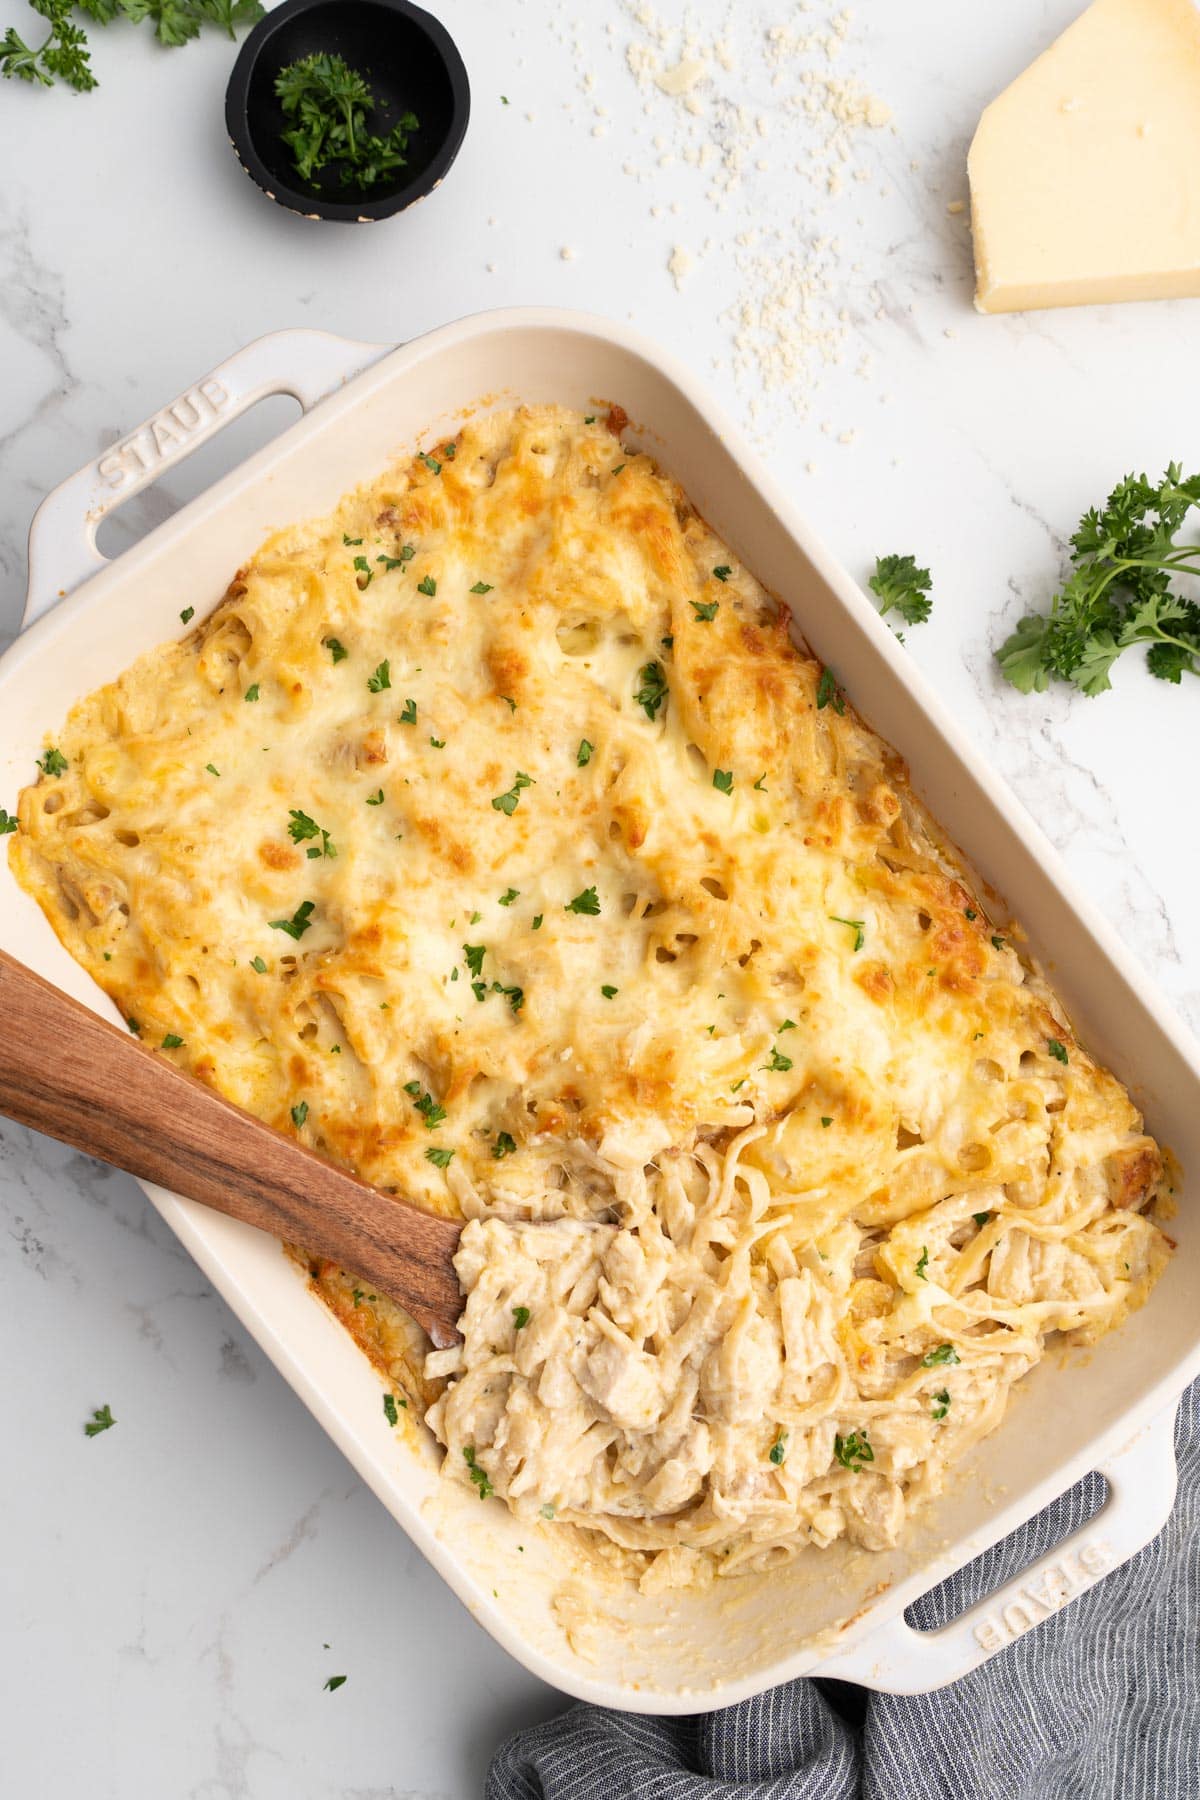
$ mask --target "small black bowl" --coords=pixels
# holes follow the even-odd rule
[[[467,72],[455,44],[440,22],[407,0],[288,0],[267,14],[244,41],[226,91],[226,125],[234,149],[244,169],[271,200],[309,218],[367,223],[390,217],[427,195],[439,184],[456,157],[466,131],[471,106]],[[326,169],[309,188],[297,174],[281,135],[290,125],[274,90],[279,70],[314,53],[336,54],[365,76],[378,104],[370,119],[371,130],[382,136],[407,110],[416,114],[420,127],[409,136],[406,166],[362,192],[343,186],[334,171]]]

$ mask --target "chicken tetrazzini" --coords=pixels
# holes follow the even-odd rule
[[[909,789],[901,760],[860,721],[831,671],[790,642],[785,615],[649,457],[620,442],[625,419],[543,407],[488,415],[345,499],[331,517],[277,532],[240,571],[217,609],[73,709],[22,797],[12,863],[63,939],[144,1039],[242,1105],[388,1190],[462,1215],[463,1341],[409,1383],[446,1451],[445,1472],[526,1516],[603,1534],[649,1587],[754,1567],[844,1534],[871,1549],[894,1543],[906,1511],[1001,1414],[1052,1332],[1090,1343],[1145,1297],[1168,1252],[1150,1212],[1163,1190],[1163,1161],[1126,1092],[1079,1044],[1061,1007],[982,903]],[[317,1286],[394,1378],[414,1369],[415,1327],[352,1274],[313,1262]]]

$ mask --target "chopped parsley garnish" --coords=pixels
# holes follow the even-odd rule
[[[533,778],[518,770],[512,785],[508,791],[492,798],[492,807],[511,817],[518,807],[521,791],[535,784]]]
[[[1069,1062],[1068,1052],[1062,1042],[1056,1038],[1049,1038],[1047,1042],[1047,1048],[1050,1055],[1056,1060],[1065,1065]]]
[[[573,913],[592,916],[599,915],[601,909],[596,887],[592,886],[587,888],[564,905],[564,909]]]
[[[424,1119],[427,1130],[432,1130],[442,1123],[447,1116],[445,1109],[438,1105],[427,1090],[423,1090],[417,1081],[404,1084],[404,1090],[412,1099],[416,1110]]]
[[[481,976],[483,959],[486,953],[486,946],[463,944],[464,957],[470,974],[477,979]]]
[[[134,1035],[140,1036],[141,1030],[141,1025],[135,1018],[129,1017],[126,1022],[130,1033]]]
[[[390,669],[389,660],[384,659],[377,667],[367,681],[368,691],[379,692],[390,688]]]
[[[439,750],[445,747],[445,740],[439,740],[435,737],[431,735],[429,739],[430,746]]]
[[[391,1393],[386,1393],[383,1397],[383,1410],[389,1426],[395,1427],[398,1422],[398,1415],[395,1398]]]
[[[922,1280],[927,1280],[928,1251],[926,1246],[922,1246],[921,1254],[915,1266],[915,1272],[918,1278]]]
[[[829,1128],[832,1124],[832,1116],[820,1116],[820,1123],[823,1128]]]
[[[834,711],[839,715],[845,714],[845,702],[835,675],[828,666],[822,670],[816,693],[816,703],[818,711],[832,705]]]
[[[618,475],[622,472],[626,465],[624,462],[613,467],[611,472],[614,476]]]
[[[175,1049],[183,1047],[184,1041],[181,1037],[173,1033],[167,1033],[162,1040],[161,1048],[166,1049]]]
[[[541,929],[544,915],[540,914],[534,916],[531,926],[532,930],[536,931]]]
[[[734,782],[733,772],[716,769],[713,774],[712,783],[713,788],[728,795],[732,793]]]
[[[206,766],[206,772],[208,772],[217,778],[220,778],[220,772],[210,761]]]
[[[346,1683],[347,1678],[344,1674],[331,1676],[325,1682],[323,1691],[335,1691]]]
[[[370,806],[378,806],[382,804],[384,800],[384,792],[381,786],[374,794],[367,797],[365,803]]]
[[[517,1331],[526,1327],[529,1322],[531,1315],[530,1307],[522,1306],[512,1307],[514,1327]]]
[[[777,1467],[782,1466],[786,1458],[787,1450],[787,1433],[784,1429],[780,1428],[775,1439],[770,1448],[768,1454],[769,1461]]]
[[[417,704],[414,698],[410,697],[406,699],[404,708],[399,717],[398,722],[408,725],[415,725],[417,721]]]
[[[580,741],[576,756],[577,766],[584,767],[589,763],[594,752],[594,745],[585,738]]]
[[[865,1429],[850,1433],[844,1437],[840,1434],[835,1435],[834,1446],[834,1454],[838,1462],[852,1472],[860,1472],[863,1465],[876,1460]]]
[[[438,460],[428,453],[421,453],[418,459],[435,475],[440,475],[442,466]]]
[[[765,770],[763,775],[758,778],[753,785],[755,791],[759,791],[766,792],[765,779]]]
[[[260,697],[260,687],[258,683],[253,683],[246,691],[244,695],[244,700],[249,703],[257,702]]]
[[[92,1438],[111,1428],[117,1422],[112,1414],[110,1405],[106,1403],[101,1407],[94,1410],[91,1420],[84,1424],[84,1432],[87,1437]]]
[[[309,1107],[307,1101],[302,1101],[291,1107],[291,1116],[293,1123],[298,1129],[303,1127],[309,1114]]]
[[[251,961],[250,965],[257,972],[261,974],[267,972],[267,965],[264,959],[257,954]]]
[[[894,608],[910,626],[927,621],[933,604],[928,594],[932,584],[929,570],[918,568],[913,557],[894,554],[876,559],[876,569],[868,584],[880,601],[879,611],[882,616]]]
[[[855,938],[852,951],[856,953],[862,950],[865,941],[865,921],[861,920],[843,918],[835,915],[829,915],[830,921],[846,926],[855,931]]]
[[[777,1035],[781,1034],[786,1031],[796,1029],[796,1023],[789,1018],[784,1020],[777,1029]]]
[[[436,597],[437,589],[437,580],[428,574],[417,584],[419,592],[427,597]]]
[[[493,591],[493,585],[480,580],[475,583],[469,590],[472,594],[479,595],[483,595],[489,592]]]
[[[353,566],[356,572],[356,580],[359,588],[365,590],[373,578],[373,572],[366,557],[361,555],[353,558]]]
[[[47,776],[61,777],[68,767],[68,761],[57,747],[52,747],[45,752],[43,757],[36,760],[36,765]]]
[[[289,920],[269,921],[269,928],[281,930],[294,940],[298,941],[311,925],[311,916],[315,909],[315,903],[310,900],[302,903]]]
[[[515,1141],[507,1131],[500,1131],[493,1145],[491,1153],[494,1159],[500,1160],[515,1152],[517,1148]]]
[[[515,699],[507,695],[501,695],[500,698],[509,706],[511,711],[515,713],[517,709],[517,703]]]
[[[348,652],[340,640],[332,636],[328,636],[322,639],[322,645],[330,651],[332,660],[335,665],[348,657]]]
[[[179,617],[184,624],[188,623],[194,616],[195,608],[190,606],[181,611]]]
[[[471,1446],[463,1446],[463,1457],[467,1464],[472,1482],[476,1485],[481,1500],[492,1496],[495,1490],[486,1473],[477,1463],[475,1447]]]
[[[504,907],[510,907],[518,896],[520,891],[510,887],[499,899],[498,904]]]
[[[667,700],[669,692],[668,684],[662,665],[655,660],[641,667],[638,675],[639,687],[634,695],[635,703],[643,708],[648,718],[653,721]]]
[[[926,1353],[921,1360],[921,1366],[925,1368],[947,1365],[956,1365],[960,1364],[960,1358],[954,1346],[948,1343],[943,1343]]]
[[[457,452],[457,444],[452,441],[442,445],[442,455],[447,460],[454,460]]]
[[[673,650],[674,638],[673,634],[663,635],[660,641],[661,646],[668,651]]]
[[[344,532],[343,535],[343,545],[347,547],[357,546],[361,546],[363,542],[363,537],[352,538]]]
[[[601,987],[601,994],[607,999],[612,999],[618,994],[619,990],[616,986],[606,984]]]
[[[289,809],[290,824],[288,830],[293,842],[298,844],[307,840],[320,838],[320,845],[309,849],[307,854],[310,859],[327,858],[335,858],[337,854],[336,848],[333,844],[329,832],[319,826],[312,818],[301,810]]]
[[[704,603],[692,601],[690,603],[694,611],[697,622],[713,622],[719,610],[719,601]]]
[[[934,1404],[931,1409],[931,1416],[936,1421],[940,1421],[946,1417],[951,1404],[951,1396],[948,1389],[943,1389],[934,1396]]]
[[[507,997],[514,1013],[519,1012],[524,1005],[524,993],[522,987],[515,985],[505,986],[497,981],[492,982],[492,991]]]
[[[974,909],[967,907],[964,911],[964,915],[969,922],[974,922],[977,918],[977,913]]]
[[[781,1054],[778,1047],[772,1047],[770,1062],[763,1066],[768,1072],[789,1072],[793,1067],[793,1059]]]
[[[993,948],[999,951],[1004,949],[1006,944],[1005,937],[998,935],[992,935],[991,940]]]
[[[732,571],[731,566],[727,565],[717,565],[712,571],[713,576],[722,583],[726,583]]]
[[[455,1153],[452,1148],[446,1148],[430,1146],[425,1151],[425,1158],[440,1169],[447,1168]]]
[[[980,1229],[989,1222],[991,1218],[991,1213],[987,1211],[975,1213],[972,1216],[974,1221]]]
[[[10,815],[4,808],[0,808],[0,836],[12,833],[18,829],[18,818],[14,815]]]

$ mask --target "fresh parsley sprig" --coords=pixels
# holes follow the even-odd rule
[[[1200,474],[1184,477],[1178,463],[1171,463],[1157,487],[1143,476],[1127,475],[1110,494],[1104,510],[1089,509],[1071,540],[1072,572],[1051,603],[1049,614],[1027,614],[996,654],[1005,678],[1024,693],[1045,691],[1051,679],[1065,679],[1091,697],[1109,689],[1111,667],[1125,650],[1145,644],[1149,671],[1158,678],[1179,685],[1184,673],[1200,674],[1200,605],[1174,590],[1179,577],[1200,575],[1200,545],[1176,542],[1189,513],[1200,504]]]
[[[47,21],[50,28],[45,40],[33,48],[10,26],[0,41],[0,75],[50,87],[58,80],[82,93],[98,86],[90,64],[90,49],[86,31],[71,17],[78,9],[94,23],[105,27],[120,18],[137,24],[149,19],[159,42],[167,47],[179,47],[198,36],[205,25],[212,25],[235,39],[238,29],[255,24],[265,13],[260,0],[28,0],[32,10]]]
[[[896,610],[908,624],[917,624],[928,620],[932,606],[930,595],[932,580],[929,569],[918,568],[912,555],[892,555],[876,558],[876,570],[869,580],[869,586],[879,599],[879,613],[884,614]]]
[[[276,77],[275,92],[291,125],[281,134],[299,178],[311,186],[325,169],[335,167],[341,186],[366,190],[406,165],[409,136],[418,129],[419,119],[409,110],[382,136],[369,130],[367,118],[379,105],[363,74],[336,55],[316,53],[284,67]]]

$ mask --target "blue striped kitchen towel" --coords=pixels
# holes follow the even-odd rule
[[[955,1685],[925,1696],[894,1697],[817,1679],[801,1679],[732,1708],[684,1719],[654,1719],[575,1704],[556,1719],[513,1736],[499,1749],[489,1772],[485,1800],[1015,1800],[1197,1800],[1200,1795],[1200,1382],[1183,1397],[1175,1430],[1180,1492],[1172,1517],[1159,1537],[1136,1557]],[[924,1597],[914,1610],[913,1623],[930,1628],[951,1618],[1082,1523],[1099,1504],[1101,1487],[1094,1476],[1082,1482],[1022,1529]]]

